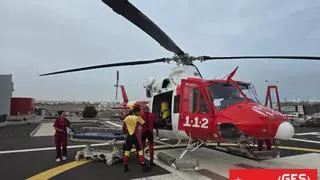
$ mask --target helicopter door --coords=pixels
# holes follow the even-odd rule
[[[190,136],[194,138],[199,138],[199,139],[203,138],[212,137],[213,119],[213,113],[207,97],[204,89],[201,85],[201,82],[197,81],[187,80],[182,80],[181,88],[180,101],[180,112],[178,128],[179,130],[184,131]]]

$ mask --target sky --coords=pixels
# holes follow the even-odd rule
[[[116,70],[120,71],[120,84],[125,85],[130,100],[146,99],[142,81],[149,77],[161,78],[166,76],[174,64],[160,64],[102,69],[40,77],[39,74],[78,67],[119,62],[150,59],[174,56],[162,47],[153,39],[126,19],[114,12],[100,0],[58,0],[54,1],[44,0],[0,0],[0,74],[12,74],[15,88],[13,96],[32,97],[38,100],[115,101],[115,92]],[[133,4],[153,21],[184,51],[194,56],[208,55],[213,56],[266,55],[285,55],[320,56],[320,1],[314,0],[258,0],[231,0],[227,1],[217,0],[203,0],[199,1],[185,0],[129,0]],[[284,60],[266,59],[262,60],[231,60],[199,62],[195,62],[205,79],[221,78],[239,66],[235,79],[252,82],[255,86],[261,100],[265,99],[266,85],[265,79],[278,84],[281,99],[298,99],[303,100],[320,99],[320,70],[320,61]]]

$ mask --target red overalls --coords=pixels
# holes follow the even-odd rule
[[[145,122],[142,129],[142,142],[143,150],[145,147],[145,145],[147,138],[148,140],[150,151],[150,161],[153,162],[154,156],[154,151],[153,134],[153,129],[156,129],[158,135],[158,130],[155,121],[155,117],[153,113],[149,112],[148,113],[144,112],[143,112],[141,116]]]
[[[62,118],[59,118],[55,120],[53,127],[58,128],[63,130],[65,132],[56,131],[54,136],[55,136],[56,154],[56,158],[60,158],[61,160],[61,145],[62,147],[62,156],[66,157],[67,155],[67,127],[70,127],[70,123],[68,119],[66,118],[60,119]]]

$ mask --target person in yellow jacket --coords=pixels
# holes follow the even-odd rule
[[[140,113],[140,107],[137,105],[135,105],[132,110],[132,113],[125,117],[124,121],[123,122],[123,129],[125,136],[126,134],[125,143],[125,152],[123,160],[124,168],[124,172],[128,172],[129,171],[128,164],[129,157],[131,150],[134,144],[136,150],[138,153],[139,157],[138,157],[140,165],[142,166],[144,172],[148,171],[150,169],[146,166],[142,146],[141,139],[138,130],[138,125],[141,124],[141,125],[145,123],[145,121],[141,118]]]

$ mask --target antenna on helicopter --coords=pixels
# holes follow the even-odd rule
[[[237,66],[233,71],[222,78],[223,79],[227,78],[229,80],[234,76],[239,66]]]
[[[233,78],[233,77],[237,71],[239,66],[238,66],[229,74],[227,79],[229,80]]]

